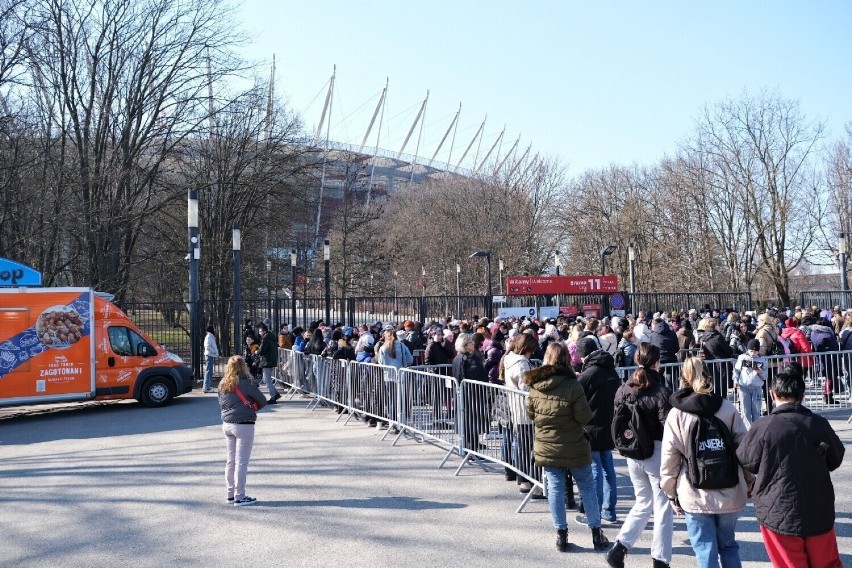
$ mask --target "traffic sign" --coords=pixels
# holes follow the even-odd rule
[[[613,310],[620,310],[624,308],[626,302],[624,297],[622,293],[616,292],[610,296],[610,305]]]

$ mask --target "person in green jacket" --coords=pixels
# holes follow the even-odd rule
[[[536,465],[543,468],[547,481],[549,507],[557,535],[556,546],[561,551],[567,551],[570,546],[567,540],[567,522],[565,506],[566,473],[570,472],[576,481],[585,505],[595,550],[604,550],[609,543],[601,529],[600,507],[598,503],[593,475],[590,443],[583,426],[591,420],[592,413],[582,387],[570,365],[570,353],[560,341],[549,344],[541,366],[526,373],[525,382],[530,389],[526,407],[527,413],[534,423],[534,457]]]

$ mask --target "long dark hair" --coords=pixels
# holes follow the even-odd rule
[[[652,343],[644,342],[639,345],[634,358],[638,367],[634,372],[627,384],[629,386],[642,390],[649,388],[658,381],[658,375],[654,367],[660,360],[660,349]]]

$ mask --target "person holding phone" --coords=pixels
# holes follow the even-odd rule
[[[767,369],[765,360],[760,354],[760,342],[756,339],[752,339],[747,344],[747,349],[745,353],[739,356],[734,367],[735,384],[739,391],[741,400],[741,415],[747,429],[751,428],[752,423],[761,417],[763,401],[763,387],[767,379]]]

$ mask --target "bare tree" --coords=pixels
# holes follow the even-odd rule
[[[781,98],[777,93],[764,93],[757,97],[745,95],[736,100],[725,101],[706,108],[698,126],[702,152],[715,162],[724,182],[735,188],[742,208],[742,215],[755,236],[759,269],[764,272],[773,285],[780,302],[790,304],[789,274],[812,251],[824,207],[822,190],[815,166],[815,148],[823,133],[823,125],[817,122],[807,122],[797,102]]]
[[[69,184],[67,227],[84,252],[79,258],[86,263],[85,282],[116,294],[120,302],[126,294],[138,240],[156,212],[184,193],[173,185],[167,173],[176,147],[197,131],[207,116],[203,94],[210,78],[205,63],[209,52],[215,63],[215,79],[236,69],[230,50],[237,40],[226,8],[213,0],[142,0],[87,0],[73,4],[57,0],[35,0],[31,1],[32,43],[28,56],[41,78],[34,87],[55,91],[65,114],[60,135],[68,142],[69,154],[73,154],[73,184]]]

